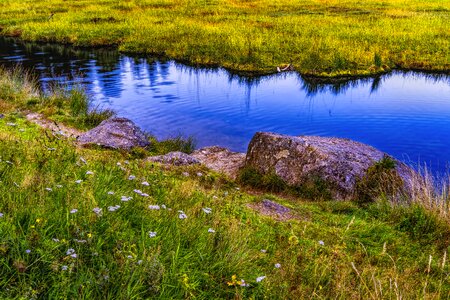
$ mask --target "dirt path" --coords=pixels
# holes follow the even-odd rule
[[[64,136],[71,137],[75,138],[82,134],[83,132],[74,128],[69,127],[51,120],[46,119],[43,115],[38,113],[31,112],[26,114],[26,119],[29,121],[34,123],[43,128],[48,129],[56,133]]]

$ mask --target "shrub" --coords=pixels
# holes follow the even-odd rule
[[[357,203],[362,204],[370,203],[382,196],[389,198],[396,197],[401,193],[403,186],[403,181],[396,171],[396,162],[390,157],[385,155],[381,160],[375,163],[367,169],[366,175],[357,182],[355,196],[354,198]]]

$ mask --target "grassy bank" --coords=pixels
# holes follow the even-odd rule
[[[274,72],[278,66],[292,64],[296,70],[304,74],[328,76],[363,75],[378,73],[394,68],[399,68],[449,72],[450,66],[450,5],[447,1],[437,0],[423,1],[411,0],[401,1],[393,0],[382,2],[373,0],[363,1],[299,1],[283,0],[274,2],[266,0],[249,1],[216,0],[194,1],[162,0],[128,1],[93,0],[73,1],[53,0],[41,2],[28,0],[18,1],[1,0],[0,5],[0,34],[18,36],[26,40],[68,43],[78,46],[117,46],[123,52],[156,54],[194,64],[209,65],[219,65],[235,71],[266,73]]]
[[[0,171],[0,299],[56,299],[65,298],[90,299],[180,299],[187,298],[210,299],[275,299],[336,298],[343,299],[364,298],[445,299],[450,297],[449,268],[447,258],[450,242],[449,222],[420,203],[409,206],[395,206],[382,201],[362,208],[352,202],[314,201],[297,198],[286,199],[267,194],[249,194],[234,183],[201,167],[191,167],[168,169],[144,161],[133,153],[98,149],[79,149],[68,138],[51,134],[23,118],[23,106],[36,97],[46,104],[54,95],[39,95],[33,84],[9,73],[3,73],[0,89]],[[279,221],[254,209],[264,199],[270,199],[291,208],[290,220]],[[49,106],[36,106],[52,117]],[[63,107],[72,100],[63,100]]]

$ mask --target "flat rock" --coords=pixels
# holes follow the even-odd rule
[[[74,128],[68,127],[63,124],[52,121],[46,118],[43,115],[38,113],[31,112],[26,115],[26,119],[31,122],[36,124],[41,127],[52,131],[55,134],[75,138],[82,134],[83,132]]]
[[[215,146],[202,148],[193,152],[191,156],[195,158],[207,167],[213,170],[218,172],[223,173],[233,179],[236,179],[239,169],[244,165],[245,159],[245,154],[243,153],[233,152],[226,148]]]
[[[367,145],[347,139],[327,137],[309,136],[289,136],[264,132],[259,132],[254,135],[249,145],[245,163],[245,167],[251,167],[261,174],[275,174],[287,184],[296,187],[306,183],[313,178],[318,178],[326,183],[334,199],[351,199],[354,195],[357,181],[363,177],[370,166],[384,158],[387,154]],[[413,172],[410,168],[393,158],[396,163],[396,171],[406,185]]]
[[[271,217],[278,221],[285,221],[291,219],[296,218],[295,214],[292,213],[291,209],[288,208],[276,202],[266,199],[265,199],[260,202],[256,203],[252,203],[247,206],[251,208],[263,215]]]
[[[77,139],[78,143],[84,146],[93,144],[108,148],[119,149],[124,149],[128,150],[134,147],[144,147],[150,144],[146,135],[129,119],[120,117],[113,117],[102,122],[96,127],[80,135]]]
[[[176,151],[177,152],[171,152],[164,155],[154,156],[146,158],[146,161],[154,162],[178,166],[183,166],[187,165],[200,164],[200,161],[194,157],[185,153]]]

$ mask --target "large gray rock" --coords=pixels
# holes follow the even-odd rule
[[[352,199],[355,195],[356,182],[365,176],[369,167],[383,159],[386,154],[370,146],[347,139],[312,136],[288,136],[272,133],[258,132],[253,137],[248,147],[245,166],[254,169],[261,174],[274,174],[289,186],[299,187],[317,178],[325,182],[332,196],[337,199]],[[394,160],[396,164],[396,170],[407,189],[408,182],[413,173],[411,169],[402,163]]]
[[[134,147],[144,147],[150,144],[145,134],[130,120],[126,118],[114,117],[102,122],[96,127],[80,135],[77,140],[80,145],[87,145],[96,144],[107,148],[120,149],[124,149],[128,150]]]

